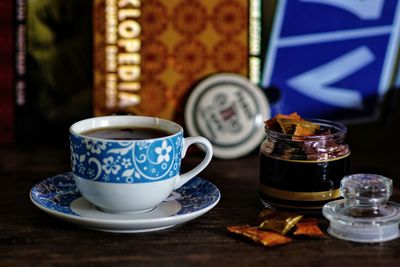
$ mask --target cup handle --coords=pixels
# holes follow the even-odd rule
[[[180,174],[177,178],[175,182],[174,189],[176,189],[182,186],[183,185],[202,171],[210,162],[212,158],[213,153],[213,149],[211,144],[206,138],[202,137],[188,137],[183,139],[184,144],[183,145],[182,154],[182,158],[184,158],[186,154],[186,152],[189,146],[195,143],[198,143],[202,145],[205,149],[206,154],[204,158],[201,163],[191,170],[183,174]]]

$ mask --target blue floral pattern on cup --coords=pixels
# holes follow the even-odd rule
[[[72,170],[74,174],[82,178],[97,181],[112,183],[140,183],[164,180],[171,178],[179,174],[183,141],[182,132],[177,134],[163,138],[150,140],[132,141],[110,141],[98,139],[89,139],[72,134],[70,135],[71,163]]]

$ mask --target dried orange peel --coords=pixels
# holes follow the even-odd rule
[[[256,226],[244,225],[240,225],[242,226],[230,226],[226,229],[231,232],[237,234],[242,235],[253,240],[254,242],[259,243],[260,243],[265,246],[273,246],[286,244],[291,242],[293,240],[292,239],[283,235],[274,232],[261,230]]]
[[[315,135],[318,130],[320,129],[320,125],[305,120],[297,113],[295,112],[288,115],[282,114],[278,114],[274,117],[266,121],[265,124],[266,128],[280,132],[285,134],[297,136],[310,136]]]
[[[303,215],[288,212],[284,212],[265,209],[260,213],[259,218],[260,223],[259,228],[276,232],[283,235],[287,234],[296,224],[298,222],[303,218]]]
[[[292,233],[296,236],[304,236],[316,238],[321,238],[325,235],[323,233],[318,226],[318,222],[317,219],[313,218],[307,218],[300,220],[296,225],[296,229],[294,233]]]
[[[258,226],[244,225],[230,226],[226,227],[228,231],[248,238],[255,242],[269,247],[279,245],[287,244],[293,241],[292,237],[302,237],[321,238],[325,235],[323,233],[319,228],[317,219],[313,218],[303,218],[303,215],[299,215],[294,213],[264,209],[259,215],[257,222]],[[296,226],[296,231],[290,231],[295,224]]]
[[[320,128],[320,125],[307,121],[302,120],[304,121],[299,121],[296,126],[294,133],[295,136],[311,136],[315,134]]]

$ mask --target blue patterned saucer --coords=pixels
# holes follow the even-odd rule
[[[175,191],[163,202],[154,209],[146,213],[136,214],[115,214],[102,212],[97,209],[85,199],[80,194],[73,179],[72,174],[68,172],[48,178],[40,182],[33,187],[30,192],[30,199],[38,208],[53,216],[72,223],[88,228],[102,231],[128,233],[133,233],[154,231],[163,229],[192,220],[202,215],[213,208],[219,201],[221,196],[217,187],[211,183],[201,178],[196,177]]]

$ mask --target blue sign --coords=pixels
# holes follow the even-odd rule
[[[397,79],[395,83],[395,85],[399,91],[400,89],[400,69],[399,67],[397,75]]]
[[[271,105],[272,116],[278,113],[287,114],[296,111],[304,117],[314,117],[350,121],[361,121],[370,120],[379,116],[379,105],[384,95],[393,83],[397,55],[399,47],[400,25],[400,0],[281,0],[278,4],[263,71],[261,84],[263,88],[277,87],[280,91],[280,98]]]

